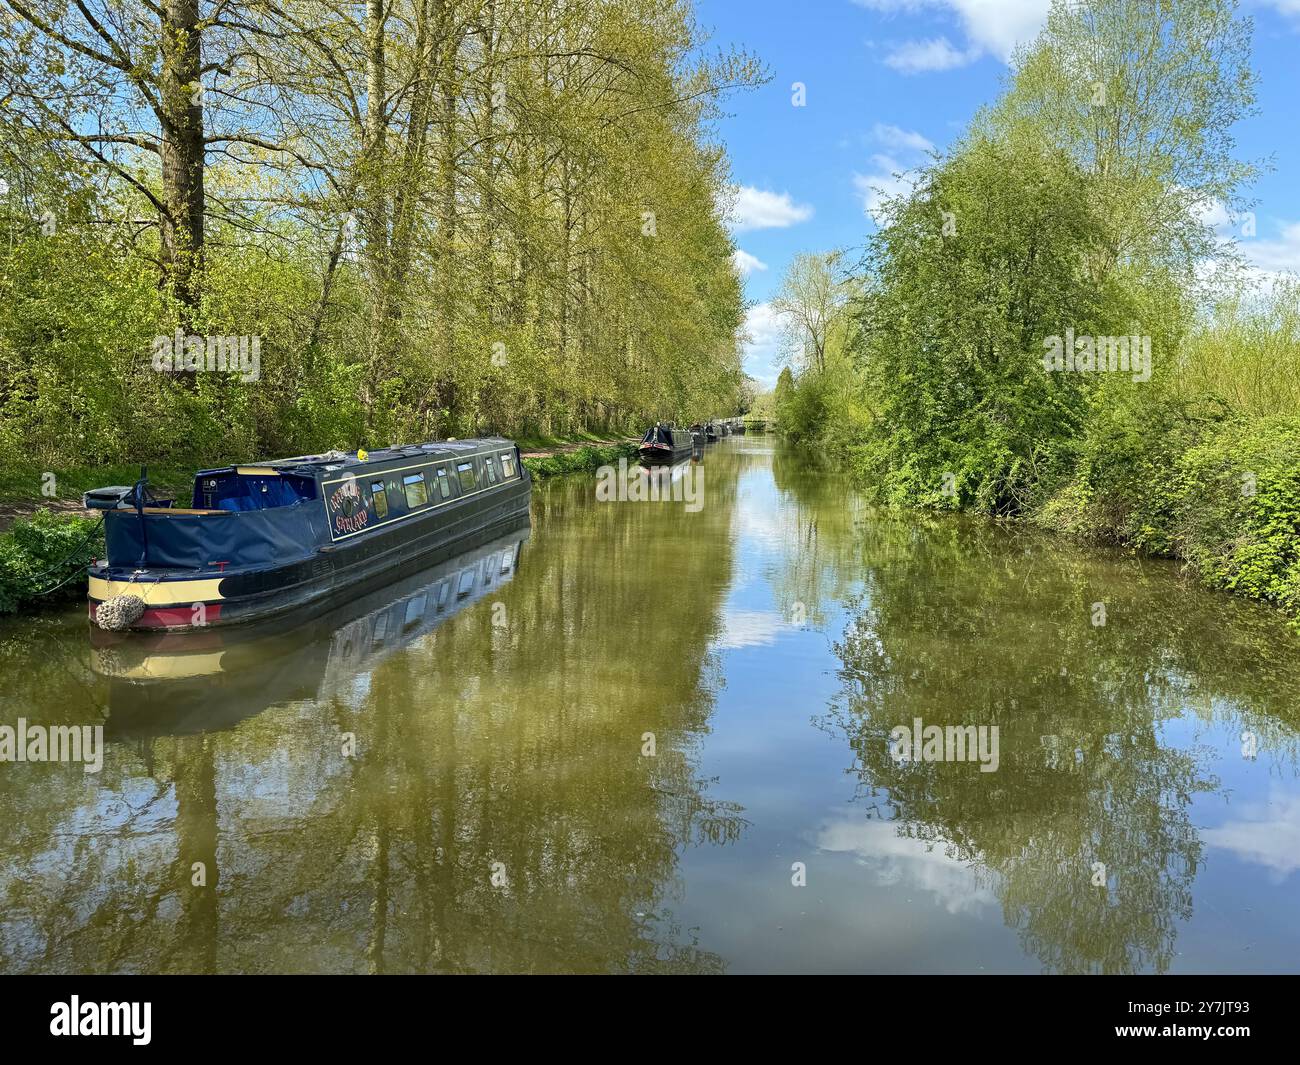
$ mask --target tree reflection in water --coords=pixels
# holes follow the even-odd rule
[[[1297,709],[1282,693],[1297,688],[1296,656],[1283,644],[1277,619],[1248,604],[1173,584],[1160,562],[1117,566],[1111,552],[1052,549],[1052,540],[956,518],[930,519],[845,508],[842,486],[799,461],[775,465],[778,486],[799,500],[798,534],[804,549],[781,594],[826,606],[832,597],[845,609],[846,623],[832,648],[841,665],[842,690],[819,723],[849,743],[861,801],[890,818],[899,836],[920,841],[974,870],[978,885],[993,892],[1026,951],[1053,972],[1164,972],[1173,959],[1179,922],[1192,916],[1192,884],[1202,863],[1202,841],[1188,814],[1193,796],[1219,787],[1197,750],[1170,745],[1161,734],[1167,721],[1189,713],[1257,731],[1274,755],[1295,765]],[[999,727],[1001,768],[985,774],[973,763],[896,763],[890,756],[889,731],[918,717],[927,723]],[[1104,600],[1110,623],[1094,627],[1090,607]],[[1272,683],[1260,684],[1248,661],[1270,670]],[[844,551],[860,552],[857,568],[845,565]],[[860,576],[856,589],[845,591],[844,573]]]
[[[592,504],[589,479],[574,479],[535,492],[535,531],[508,574],[497,572],[479,600],[433,625],[423,624],[438,582],[367,614],[235,648],[174,644],[147,655],[114,648],[94,660],[108,679],[87,668],[84,621],[50,622],[0,643],[5,666],[28,659],[34,637],[45,652],[25,673],[4,709],[35,705],[28,718],[108,720],[114,737],[98,779],[56,766],[0,775],[0,799],[14,828],[0,853],[5,910],[0,965],[5,971],[719,971],[723,966],[672,915],[678,855],[688,844],[724,845],[738,839],[745,825],[737,806],[709,795],[695,768],[719,678],[708,648],[731,567],[727,528],[735,490],[714,484],[683,553],[680,505]],[[372,649],[341,671],[331,656],[355,653],[359,632]],[[208,886],[192,887],[194,863],[203,863]],[[589,547],[598,537],[605,564],[592,566]],[[641,755],[646,733],[654,733],[656,756]],[[355,757],[342,753],[349,735],[355,736]]]

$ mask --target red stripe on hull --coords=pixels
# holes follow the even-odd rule
[[[167,629],[200,628],[204,627],[195,623],[195,613],[191,605],[154,608],[146,608],[140,618],[131,625],[131,629]],[[205,604],[204,621],[206,625],[211,625],[219,622],[223,604],[217,602]],[[91,600],[88,605],[89,618],[94,622],[98,603]]]

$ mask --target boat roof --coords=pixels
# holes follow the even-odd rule
[[[356,452],[332,451],[321,454],[274,459],[213,468],[199,471],[199,475],[235,469],[240,470],[261,469],[315,476],[349,468],[358,470],[380,466],[396,460],[445,460],[449,461],[515,446],[514,441],[499,437],[431,441],[413,444],[391,446],[367,451],[363,461]]]

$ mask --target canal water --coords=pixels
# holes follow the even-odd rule
[[[591,474],[537,486],[530,529],[515,530],[317,618],[264,630],[92,639],[81,609],[0,626],[0,726],[104,725],[102,765],[0,762],[0,972],[1275,972],[1300,968],[1299,641],[1270,610],[1190,586],[1172,566],[978,521],[880,513],[865,506],[844,479],[758,435],[711,446],[678,500],[598,499]],[[904,748],[898,728],[940,726],[945,743]],[[966,757],[945,738],[972,726]]]

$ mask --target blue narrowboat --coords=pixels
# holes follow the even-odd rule
[[[132,487],[115,486],[86,493],[85,506],[104,511],[107,558],[89,567],[89,614],[101,629],[197,629],[276,616],[383,585],[411,563],[430,563],[480,533],[514,521],[528,513],[531,479],[513,442],[499,437],[395,446],[371,452],[334,452],[198,471],[189,508],[152,496],[144,477]]]

